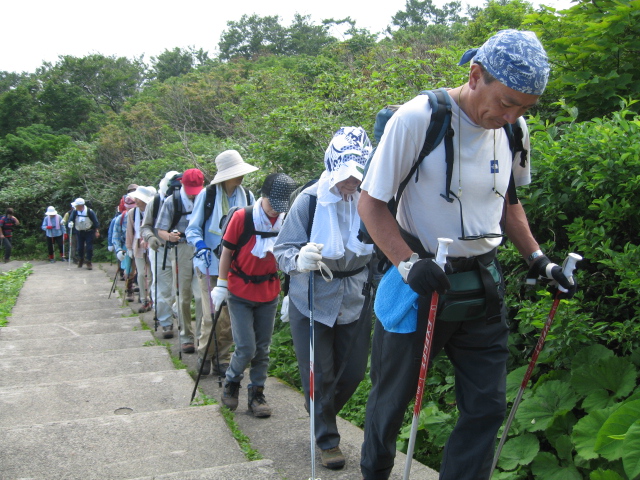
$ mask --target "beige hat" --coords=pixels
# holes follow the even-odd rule
[[[218,184],[230,179],[236,178],[258,170],[259,169],[245,162],[238,151],[234,150],[226,150],[218,155],[215,160],[217,172],[211,184]]]
[[[46,211],[45,214],[46,215],[57,215],[57,211],[56,210],[53,206],[49,206]]]
[[[155,194],[155,190],[150,187],[144,186],[138,186],[136,190],[128,194],[129,198],[130,197],[139,199],[146,204],[150,203],[150,202]]]

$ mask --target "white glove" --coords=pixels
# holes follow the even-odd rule
[[[74,225],[74,223],[75,222],[72,221],[68,222],[68,227],[71,229],[73,229]]]
[[[127,249],[127,255],[131,258],[135,257],[134,256],[134,253],[132,249]]]
[[[283,298],[280,312],[281,314],[281,321],[284,323],[289,322],[289,297],[288,295]]]
[[[227,301],[228,297],[227,280],[217,279],[217,286],[212,290],[211,295],[212,302],[216,311],[216,312],[221,308],[223,303]]]
[[[108,251],[111,252],[113,252],[115,249],[115,247],[111,245],[108,246]]]
[[[318,263],[322,258],[321,251],[323,247],[323,244],[308,243],[300,249],[296,263],[297,270],[304,273],[313,270],[317,270],[320,268]]]
[[[124,262],[125,254],[124,250],[119,250],[116,254],[117,259],[122,262],[123,260]]]

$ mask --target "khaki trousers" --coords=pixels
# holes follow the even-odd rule
[[[233,340],[230,319],[227,306],[222,307],[216,326],[215,333],[217,341],[212,340],[209,350],[205,355],[205,350],[211,333],[212,327],[210,296],[209,286],[207,282],[206,274],[201,273],[199,269],[196,268],[197,275],[201,290],[202,312],[203,317],[200,334],[198,348],[198,354],[200,358],[212,359],[216,362],[216,350],[218,354],[217,360],[221,363],[230,363],[230,350]],[[212,275],[210,278],[210,286],[212,290],[216,286],[217,276]]]

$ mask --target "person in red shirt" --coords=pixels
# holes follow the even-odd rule
[[[0,243],[4,249],[4,263],[8,263],[10,260],[12,245],[11,241],[12,237],[12,232],[14,227],[21,224],[15,216],[13,208],[8,208],[5,215],[0,217]]]
[[[263,392],[269,363],[269,353],[280,289],[277,264],[273,252],[276,236],[281,228],[284,215],[289,210],[289,197],[297,185],[290,177],[281,173],[268,175],[261,190],[261,197],[254,205],[237,210],[231,218],[223,237],[217,284],[210,296],[217,312],[227,301],[231,322],[233,339],[236,346],[225,376],[226,381],[222,401],[232,411],[237,408],[240,384],[245,368],[250,365],[250,382],[248,386],[248,407],[255,417],[267,417],[271,415],[271,408],[267,403]],[[252,222],[253,233],[245,243],[241,235]]]

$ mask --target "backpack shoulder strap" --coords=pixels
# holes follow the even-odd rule
[[[251,195],[250,190],[245,188],[241,186],[245,194],[246,200],[247,205],[251,205]]]
[[[173,214],[171,223],[169,227],[168,232],[172,232],[175,228],[180,220],[182,213],[182,201],[178,201],[178,196],[176,191],[172,194],[173,202]]]
[[[311,231],[314,217],[317,203],[317,195],[309,195],[310,199],[309,198],[308,218],[308,222],[306,230],[308,240],[310,240]]]
[[[204,237],[204,226],[206,222],[210,217],[213,212],[214,207],[217,193],[217,187],[215,184],[211,184],[206,187],[204,211],[201,229]]]
[[[411,169],[408,174],[399,186],[395,199],[392,213],[395,215],[400,198],[410,179],[415,172],[417,182],[419,178],[418,168],[422,162],[444,139],[445,143],[447,171],[445,182],[445,188],[446,196],[442,196],[450,202],[454,201],[449,196],[452,172],[453,168],[453,137],[454,133],[451,127],[451,121],[452,113],[451,100],[446,90],[442,88],[435,90],[429,90],[423,91],[419,94],[428,96],[431,109],[432,110],[430,122],[426,133],[423,147]]]
[[[528,152],[524,147],[523,141],[524,133],[521,122],[521,118],[520,116],[513,125],[508,123],[503,127],[507,135],[510,149],[512,154],[512,160],[515,160],[515,156],[520,152],[520,166],[524,168],[528,157]],[[518,203],[518,199],[516,189],[514,176],[512,170],[507,191],[509,203],[513,205]]]
[[[155,194],[153,198],[152,211],[152,218],[154,225],[157,218],[157,217],[160,205],[160,194]]]

